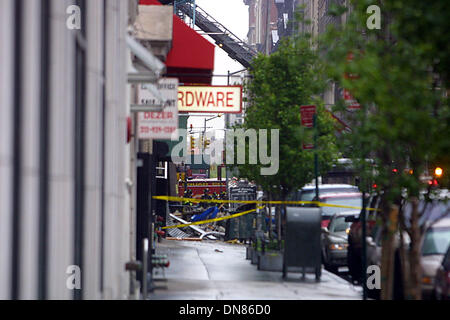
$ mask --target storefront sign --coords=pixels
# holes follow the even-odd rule
[[[157,88],[164,100],[162,103],[166,107],[160,112],[138,112],[138,139],[171,139],[172,134],[178,129],[178,113],[177,102],[178,82],[178,78],[161,78],[157,84]],[[146,84],[141,84],[138,89],[138,103],[142,105],[150,104],[159,104],[162,102],[157,100],[148,88]]]
[[[313,126],[313,119],[314,115],[316,112],[316,107],[313,105],[307,105],[303,106],[300,106],[301,118],[301,125],[307,128],[312,128]]]
[[[242,86],[180,86],[178,89],[178,112],[192,112],[215,113],[242,113]]]

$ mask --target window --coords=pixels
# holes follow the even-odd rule
[[[334,218],[332,223],[330,227],[330,231],[333,232],[344,232],[349,228],[351,223],[349,222],[345,222],[345,216],[341,216]]]
[[[422,249],[422,255],[444,255],[449,247],[450,241],[450,228],[432,228],[426,233]]]

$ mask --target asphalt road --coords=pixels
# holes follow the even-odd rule
[[[245,259],[245,246],[240,244],[229,244],[221,242],[204,241],[198,242],[164,240],[157,244],[157,254],[167,254],[170,261],[170,267],[166,269],[164,275],[159,269],[154,273],[156,288],[148,298],[154,300],[197,300],[201,299],[258,300],[310,300],[361,299],[361,288],[351,284],[346,280],[330,272],[322,270],[321,282],[316,282],[314,274],[307,274],[306,279],[302,279],[302,274],[289,272],[286,279],[282,279],[281,272],[258,271],[256,265],[251,265],[250,261]]]

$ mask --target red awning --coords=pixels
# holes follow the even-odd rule
[[[187,25],[175,15],[173,17],[173,35],[172,48],[168,54],[166,61],[167,71],[168,76],[178,77],[180,83],[191,84],[211,84],[212,80],[212,75],[214,67],[214,54],[215,46]],[[156,0],[140,0],[140,5],[162,5]]]

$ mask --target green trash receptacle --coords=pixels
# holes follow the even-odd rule
[[[321,208],[311,207],[306,208],[298,207],[287,207],[286,212],[286,224],[285,243],[283,257],[283,278],[287,277],[288,267],[301,267],[305,276],[306,268],[313,268],[316,276],[316,280],[320,280],[321,274]]]

